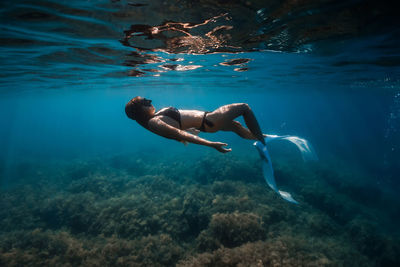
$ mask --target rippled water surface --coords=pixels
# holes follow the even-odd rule
[[[275,257],[261,252],[276,247],[281,261],[296,265],[295,259],[302,259],[303,265],[347,265],[354,254],[358,265],[396,266],[400,249],[396,227],[400,220],[400,203],[397,193],[400,183],[400,23],[394,1],[357,0],[218,1],[132,1],[106,0],[14,1],[2,0],[0,6],[0,182],[3,189],[1,220],[2,235],[0,264],[26,264],[38,250],[51,256],[47,262],[41,257],[31,259],[35,264],[110,265],[189,265],[194,262],[201,266],[210,261],[216,264],[226,255],[241,255],[234,264],[255,265],[244,255],[249,255],[265,264],[275,262]],[[296,150],[284,144],[272,144],[271,153],[278,181],[304,205],[296,210],[271,193],[262,180],[256,151],[250,142],[227,132],[201,135],[211,140],[227,142],[233,151],[225,156],[196,145],[185,145],[148,133],[124,114],[124,104],[137,94],[152,99],[156,109],[172,105],[181,109],[212,110],[227,103],[246,102],[252,107],[265,133],[306,137],[314,146],[320,160],[313,165],[301,164]],[[146,254],[144,248],[156,243],[160,255]],[[222,236],[221,231],[230,227],[237,238]],[[76,252],[76,258],[67,257],[63,247]],[[37,238],[58,248],[38,246]],[[136,253],[121,252],[123,245]],[[114,248],[119,258],[108,257]],[[311,239],[321,246],[316,250]],[[32,243],[16,242],[22,238]],[[25,223],[19,223],[23,217],[28,218]],[[102,259],[95,263],[87,259]]]

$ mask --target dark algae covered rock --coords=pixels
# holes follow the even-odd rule
[[[398,201],[383,192],[378,192],[379,201],[372,205],[366,205],[364,189],[373,190],[358,182],[363,179],[353,174],[332,171],[328,166],[292,164],[287,166],[276,162],[276,174],[283,187],[294,188],[301,205],[293,205],[282,200],[265,185],[255,158],[244,158],[224,154],[223,164],[213,164],[220,156],[202,155],[200,162],[195,157],[185,161],[161,157],[150,166],[143,159],[135,160],[138,171],[133,170],[129,155],[101,159],[102,165],[98,161],[54,163],[55,172],[50,164],[40,167],[28,169],[6,189],[2,189],[0,197],[0,265],[5,266],[398,266],[400,262],[400,242],[397,224],[385,215],[380,208],[387,203],[392,203],[394,211],[400,207]],[[209,172],[203,171],[210,165]]]
[[[219,213],[213,214],[208,228],[202,233],[201,238],[215,239],[216,247],[224,246],[229,248],[238,246],[245,243],[264,239],[265,235],[262,225],[262,219],[258,215],[251,213],[243,213],[236,212],[227,214]],[[203,245],[203,247],[207,247]]]

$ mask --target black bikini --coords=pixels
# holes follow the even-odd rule
[[[206,115],[210,112],[205,111],[207,112],[204,112],[202,123],[200,127],[197,129],[201,131],[206,132],[205,129],[205,124],[210,127],[213,127],[214,125],[211,121],[207,120]]]
[[[173,119],[179,123],[179,127],[181,128],[181,116],[179,110],[173,107],[167,107],[169,108],[165,108],[156,113],[155,116],[165,116],[169,117]]]
[[[178,122],[179,124],[180,129],[182,128],[181,121],[181,116],[179,110],[173,107],[169,107],[161,110],[157,113],[156,112],[155,116],[166,116],[171,118]],[[207,120],[206,115],[210,112],[204,112],[204,114],[201,126],[197,129],[204,132],[205,132],[205,125],[210,126],[208,127],[213,127],[214,125],[211,121]]]

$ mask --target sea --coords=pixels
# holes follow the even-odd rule
[[[231,0],[142,0],[2,0],[0,4],[0,266],[400,266],[400,70],[400,22],[395,1],[351,0]],[[199,133],[200,138],[225,143],[233,150],[225,155],[210,147],[182,143],[153,134],[125,115],[125,104],[136,95],[151,99],[156,110],[171,106],[184,110],[212,111],[221,106],[233,103],[247,103],[254,113],[263,132],[268,135],[294,136],[307,140],[317,155],[314,161],[305,161],[296,145],[281,138],[267,143],[277,187],[291,193],[297,204],[285,201],[264,180],[263,161],[253,143],[231,132]]]

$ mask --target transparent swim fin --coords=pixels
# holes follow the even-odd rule
[[[296,145],[300,152],[304,161],[317,161],[318,157],[315,151],[310,142],[303,138],[301,138],[297,136],[292,136],[286,135],[282,136],[274,135],[266,135],[265,139],[266,143],[268,143],[275,140],[286,140]]]
[[[299,203],[295,200],[294,200],[290,193],[278,190],[277,186],[275,181],[273,168],[271,159],[266,146],[261,143],[262,142],[256,141],[254,145],[258,151],[263,161],[262,165],[263,173],[264,178],[270,188],[272,189],[277,193],[284,199],[292,203],[298,204]]]
[[[279,194],[282,195],[280,196],[289,202],[296,204],[299,204],[295,199],[294,200],[290,193],[282,191],[279,190]]]

